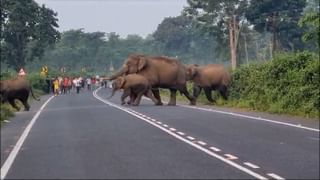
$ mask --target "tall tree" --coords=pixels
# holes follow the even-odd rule
[[[297,48],[297,46],[302,44],[300,40],[301,39],[302,31],[298,26],[297,23],[302,14],[304,8],[306,4],[306,0],[278,0],[280,1],[272,0],[251,0],[248,9],[246,12],[246,17],[250,23],[254,25],[254,29],[261,33],[266,31],[272,33],[272,47],[273,53],[281,48],[284,49],[293,50]]]
[[[43,50],[47,45],[55,43],[59,36],[59,32],[54,28],[58,27],[57,23],[57,19],[55,17],[57,14],[50,9],[48,9],[43,6],[41,7],[33,0],[14,1],[10,0],[1,0],[1,49],[5,50],[1,52],[1,58],[9,64],[12,68],[18,69],[25,66],[28,60],[33,60],[34,58],[27,59],[28,54],[32,57],[40,57],[44,53]]]
[[[198,21],[200,25],[204,26],[208,31],[212,31],[219,37],[229,38],[230,53],[231,55],[231,64],[233,69],[235,69],[237,65],[237,50],[238,40],[240,29],[240,22],[242,22],[244,18],[244,13],[248,4],[248,0],[227,0],[229,1],[221,0],[188,0],[189,7],[185,7],[184,14],[193,18]]]

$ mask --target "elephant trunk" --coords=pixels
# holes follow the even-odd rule
[[[108,78],[106,79],[111,80],[113,80],[120,76],[125,75],[127,73],[128,69],[128,68],[125,64],[122,69],[116,73],[112,75]]]
[[[108,98],[109,99],[111,99],[114,95],[116,91],[116,89],[114,87],[111,94]]]

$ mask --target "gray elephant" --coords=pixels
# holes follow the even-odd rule
[[[154,103],[158,103],[154,96],[153,96],[151,91],[151,87],[148,81],[145,77],[138,74],[129,74],[129,75],[117,77],[112,84],[113,89],[112,93],[109,98],[110,98],[116,93],[114,92],[120,89],[123,89],[123,93],[121,97],[121,105],[125,104],[125,100],[129,95],[131,100],[127,103],[134,106],[135,106],[139,105],[142,97],[144,95],[150,98]]]
[[[152,91],[157,101],[156,105],[162,105],[159,89],[157,88],[165,88],[170,90],[170,100],[168,105],[176,105],[176,94],[177,90],[186,96],[192,105],[196,104],[195,103],[195,98],[187,92],[186,83],[186,68],[178,59],[162,56],[156,56],[134,55],[130,55],[124,63],[122,68],[115,74],[107,79],[112,80],[120,76],[130,74],[139,74],[145,77],[149,82],[152,88]]]
[[[28,82],[28,81],[23,78],[17,78],[19,79],[7,80],[1,80],[0,83],[0,98],[2,103],[9,102],[13,108],[14,107],[16,110],[20,111],[19,107],[14,103],[15,99],[17,99],[21,101],[25,108],[25,111],[29,111],[30,107],[29,103],[28,105],[28,99],[30,91],[33,97],[33,98],[39,101],[41,99],[36,98],[33,93],[32,89]]]
[[[201,92],[203,88],[205,93],[207,100],[214,103],[215,101],[212,97],[212,90],[217,90],[222,96],[226,101],[228,97],[228,88],[230,81],[230,73],[225,69],[223,65],[217,64],[210,64],[203,66],[199,66],[195,64],[190,64],[192,65],[187,65],[187,77],[188,79],[193,81],[193,95],[196,99],[197,98]]]

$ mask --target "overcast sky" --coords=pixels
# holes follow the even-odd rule
[[[58,13],[59,25],[59,31],[64,31],[66,30],[84,28],[84,32],[91,32],[100,31],[109,33],[110,32],[115,32],[124,38],[129,34],[137,34],[144,37],[149,34],[153,33],[165,17],[174,17],[180,15],[184,6],[188,6],[186,0],[34,0],[40,5],[44,4]]]

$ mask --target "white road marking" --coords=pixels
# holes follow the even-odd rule
[[[164,127],[168,127],[168,125],[167,124],[163,124]]]
[[[268,173],[267,175],[275,179],[282,180],[286,179],[276,174],[272,173]]]
[[[199,144],[203,146],[207,145],[208,144],[202,141],[198,141]]]
[[[36,121],[40,114],[48,103],[49,103],[50,100],[54,98],[54,96],[51,96],[41,107],[29,123],[27,127],[25,129],[17,142],[12,150],[4,163],[1,168],[1,180],[3,180],[6,176],[16,157],[23,144],[29,133],[32,127]]]
[[[317,132],[320,132],[320,129],[312,128],[304,126],[303,126],[300,124],[295,125],[297,124],[286,123],[270,119],[258,117],[250,116],[237,113],[230,112],[217,110],[205,108],[198,107],[187,105],[183,105],[177,104],[177,106],[184,107],[188,108],[201,110],[206,111],[219,113],[229,115],[248,118],[251,119],[253,119],[261,121],[264,121],[272,123],[284,125],[292,127],[304,129]],[[165,101],[162,102],[166,103]]]
[[[224,162],[229,165],[234,167],[258,179],[261,179],[266,180],[267,178],[245,167],[238,164],[223,157],[199,145],[189,141],[165,128],[147,119],[142,117],[123,108],[113,103],[98,96],[96,93],[100,88],[99,88],[93,92],[94,97],[103,102],[111,106],[124,111],[148,123],[162,130],[168,134],[186,143],[203,152]]]
[[[256,165],[249,162],[246,162],[242,163],[252,168],[256,169],[260,168],[260,167]]]
[[[153,121],[157,121],[155,119],[151,118],[150,120]]]
[[[195,138],[191,136],[187,136],[187,138],[191,140],[195,140]]]
[[[179,134],[183,136],[185,135],[185,133],[178,131],[180,132],[176,132]]]
[[[237,159],[239,158],[230,154],[223,154],[228,158],[226,159],[233,160]]]
[[[210,149],[217,152],[221,151],[221,150],[215,147],[212,146],[208,149]]]
[[[158,121],[157,120],[157,124],[162,124],[162,122]]]
[[[176,131],[176,129],[174,128],[168,128],[172,131]]]
[[[237,113],[222,111],[210,109],[198,107],[191,106],[185,105],[179,105],[177,106],[184,107],[194,109],[196,109],[206,111],[219,113],[224,114],[240,117],[249,118],[249,119],[253,119],[261,121],[264,121],[272,123],[284,125],[292,127],[304,129],[317,132],[320,132],[320,130],[319,129],[311,128],[304,126],[294,124],[286,123],[274,120],[258,117],[250,116]]]

